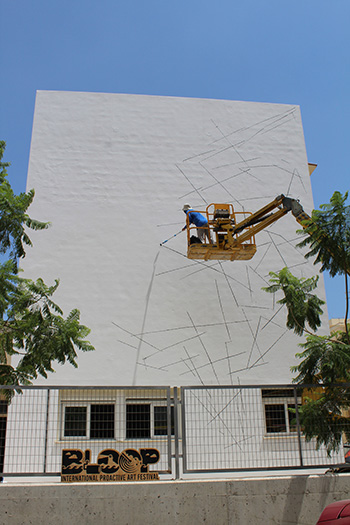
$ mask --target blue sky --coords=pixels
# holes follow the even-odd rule
[[[36,90],[65,90],[212,98],[277,103],[296,104],[300,106],[309,161],[319,165],[312,178],[315,207],[328,201],[335,190],[343,192],[349,190],[350,54],[350,0],[297,0],[290,2],[283,0],[216,0],[68,0],[0,0],[1,31],[0,38],[2,80],[0,86],[0,138],[7,142],[6,160],[12,162],[8,173],[16,193],[25,189]],[[326,277],[329,317],[344,317],[344,294],[343,280],[330,280]]]

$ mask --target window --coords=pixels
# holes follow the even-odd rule
[[[296,432],[295,414],[289,410],[291,409],[295,409],[295,404],[265,404],[265,413],[266,429],[267,433],[284,432]]]
[[[126,438],[150,438],[150,404],[128,404],[126,407]]]
[[[126,404],[126,438],[151,438],[155,436],[167,436],[168,432],[167,411],[167,404],[159,402],[139,403],[131,402]],[[174,407],[171,405],[171,435],[174,435]]]
[[[168,435],[167,410],[167,406],[154,406],[154,435]],[[174,406],[171,406],[171,435],[174,435]]]
[[[114,439],[115,423],[115,404],[87,404],[85,405],[68,405],[64,407],[64,437],[83,437],[93,439]]]
[[[104,405],[99,404],[95,405],[91,405],[90,426],[90,438],[93,439],[110,438],[114,438],[114,404],[108,405]]]
[[[64,437],[82,436],[86,436],[87,420],[87,407],[83,406],[66,406],[65,409]]]
[[[293,433],[297,431],[296,424],[296,417],[294,412],[295,408],[294,389],[268,389],[262,390],[262,394],[265,416],[266,434],[283,433]],[[298,406],[300,401],[298,395]]]

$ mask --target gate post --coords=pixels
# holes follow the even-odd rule
[[[178,388],[174,386],[174,428],[175,448],[174,452],[175,458],[175,479],[180,479],[180,466],[179,461],[180,463],[179,446],[179,423],[178,425],[179,417],[179,407],[178,392]]]
[[[301,432],[299,416],[298,404],[297,393],[297,388],[295,387],[293,388],[294,392],[294,398],[296,413],[296,423],[298,440],[299,456],[300,462],[300,466],[303,467],[302,445],[301,440]]]

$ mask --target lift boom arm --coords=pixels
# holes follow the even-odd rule
[[[273,201],[250,216],[234,226],[233,233],[237,235],[240,231],[250,228],[235,238],[233,245],[239,245],[252,238],[257,233],[291,211],[293,215],[299,224],[304,227],[303,221],[311,219],[309,215],[304,210],[300,203],[295,199],[286,197],[282,194]],[[278,212],[270,213],[274,208],[278,208]],[[345,269],[346,273],[350,276],[350,269]],[[328,248],[330,254],[332,255],[332,251]],[[321,236],[326,234],[320,232]]]
[[[234,244],[239,244],[244,242],[253,237],[257,233],[269,226],[291,211],[297,222],[302,225],[303,222],[311,217],[305,213],[300,203],[295,199],[287,197],[280,195],[273,201],[234,226],[233,234],[237,234],[247,228],[250,228],[234,239]],[[279,209],[273,213],[274,208],[278,208]]]

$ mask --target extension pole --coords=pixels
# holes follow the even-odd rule
[[[180,231],[173,235],[173,236],[166,240],[161,243],[160,242],[160,246],[161,246],[167,242],[181,233],[182,233],[183,230],[180,230]]]

